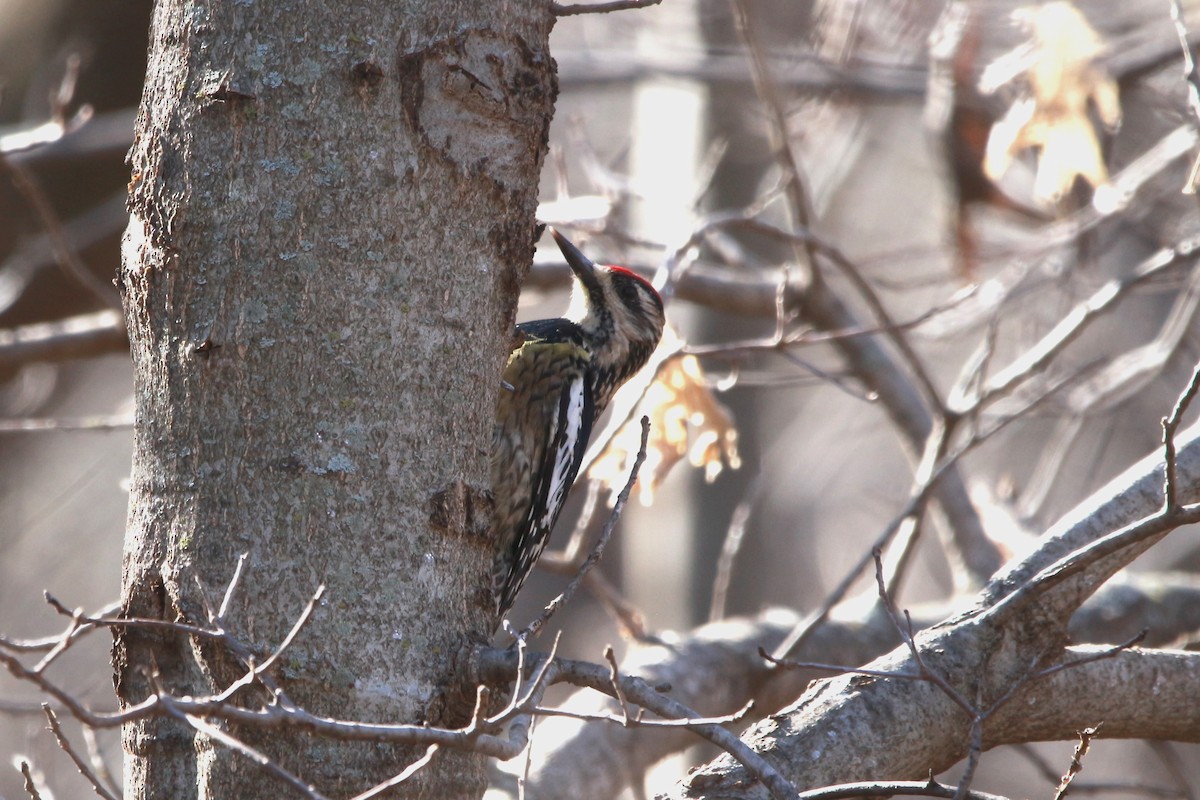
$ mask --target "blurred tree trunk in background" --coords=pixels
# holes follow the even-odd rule
[[[129,616],[205,622],[219,605],[242,552],[249,557],[224,619],[228,630],[255,647],[260,661],[281,642],[320,583],[325,597],[276,670],[291,700],[315,713],[346,719],[447,724],[456,714],[440,697],[463,646],[490,634],[487,468],[494,399],[521,277],[530,259],[537,186],[556,87],[546,43],[553,19],[543,3],[501,7],[437,2],[416,4],[196,3],[168,0],[154,10],[148,73],[132,159],[131,210],[121,280],[136,372],[137,437],[124,565],[122,607]],[[276,797],[286,791],[254,764],[180,722],[147,720],[124,729],[127,797]],[[179,696],[218,692],[243,674],[247,666],[210,644],[171,633],[128,632],[117,637],[114,654],[118,694],[126,708],[162,687]],[[396,773],[421,753],[334,741],[292,729],[256,730],[233,726],[230,732],[326,792],[355,794]],[[482,756],[442,753],[405,796],[464,797],[483,792]]]

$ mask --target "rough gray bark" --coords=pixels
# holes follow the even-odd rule
[[[231,629],[266,653],[281,641],[319,583],[328,585],[325,599],[282,662],[278,675],[292,700],[318,714],[378,721],[448,723],[462,714],[441,695],[464,645],[489,634],[488,456],[495,392],[521,277],[530,259],[536,192],[556,86],[546,41],[554,20],[546,4],[240,2],[163,0],[154,13],[147,81],[133,149],[130,223],[120,279],[136,371],[137,438],[123,576],[123,606],[127,615],[178,620],[206,620],[206,600],[217,605],[241,552],[250,558],[226,619]],[[128,797],[281,797],[288,791],[250,762],[172,720],[129,724],[124,732]],[[246,670],[236,659],[178,635],[118,634],[114,654],[118,695],[126,707],[162,687],[178,695],[221,690]],[[288,730],[230,730],[328,794],[352,795],[400,771],[417,752],[324,740]],[[405,796],[463,797],[482,793],[482,758],[440,755]]]

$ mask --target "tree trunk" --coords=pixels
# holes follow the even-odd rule
[[[546,4],[242,2],[162,0],[155,10],[146,86],[132,154],[131,216],[121,278],[136,374],[136,446],[123,574],[123,602],[126,615],[205,623],[220,600],[241,553],[250,555],[226,617],[227,627],[262,658],[281,642],[319,584],[328,585],[323,601],[281,662],[276,674],[293,701],[314,713],[348,719],[445,724],[457,717],[441,696],[460,650],[490,634],[488,467],[494,400],[520,282],[530,258],[537,187],[556,87],[547,39],[554,20]],[[129,798],[281,797],[289,791],[251,762],[175,720],[130,723],[124,731],[126,792]],[[222,690],[247,668],[221,648],[183,635],[118,632],[114,651],[117,691],[125,708],[157,690],[198,696]],[[410,750],[333,741],[288,728],[256,730],[231,725],[228,730],[329,795],[356,793],[396,773],[419,754]],[[483,793],[481,758],[443,752],[403,796],[462,797]],[[251,706],[263,699],[243,690]]]

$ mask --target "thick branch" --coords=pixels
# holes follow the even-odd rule
[[[774,648],[801,619],[795,612],[776,608],[751,619],[733,619],[703,627],[669,646],[648,645],[633,650],[622,662],[623,671],[643,677],[650,685],[671,685],[670,695],[707,716],[732,712],[752,701],[758,715],[771,713],[791,702],[811,681],[831,674],[814,668],[769,669],[757,650]],[[527,791],[530,798],[572,797],[584,800],[613,797],[630,784],[630,780],[661,759],[694,744],[695,736],[685,731],[622,729],[555,717],[538,723]],[[1200,577],[1179,573],[1131,575],[1125,580],[1106,585],[1073,619],[1072,636],[1086,641],[1107,642],[1150,626],[1150,643],[1166,643],[1200,626]],[[855,667],[875,659],[900,643],[895,629],[867,598],[848,603],[801,645],[792,659],[796,662],[818,662]],[[588,690],[575,693],[562,707],[574,713],[611,713],[618,709],[613,701]],[[935,624],[955,611],[952,603],[936,603],[914,609],[913,620],[918,629]]]
[[[816,684],[786,715],[760,724],[747,740],[761,748],[770,741],[774,764],[803,789],[851,781],[925,777],[929,770],[939,773],[967,755],[969,719],[932,684],[905,680],[865,679],[851,674]],[[1105,736],[1200,741],[1200,711],[1194,702],[1200,654],[1171,651],[1132,650],[1065,670],[1028,684],[990,717],[984,728],[984,746],[1074,738],[1078,730],[1104,721]],[[759,788],[741,781],[746,776],[722,757],[696,773],[670,796],[679,797],[766,798]],[[910,667],[905,651],[899,650],[871,665],[902,672]],[[1064,662],[1096,655],[1097,647],[1066,649]],[[847,746],[830,746],[830,742],[846,742]],[[962,646],[943,640],[938,645]],[[1126,689],[1114,694],[1113,685]]]
[[[979,596],[979,608],[989,607],[1026,584],[1037,574],[1068,554],[1156,512],[1163,507],[1164,462],[1161,452],[1155,452],[1139,461],[1094,493],[1050,528],[1042,538],[1040,547],[1026,558],[1008,565]],[[1165,534],[1161,534],[1112,557],[1102,560],[1083,573],[1065,582],[1055,590],[1063,609],[1078,605],[1079,601],[1122,565],[1128,563]],[[1176,470],[1179,489],[1179,502],[1189,504],[1200,501],[1200,426],[1194,425],[1177,440]]]
[[[119,311],[106,310],[50,322],[31,324],[0,331],[0,367],[35,361],[56,361],[127,350],[128,342],[123,317]]]

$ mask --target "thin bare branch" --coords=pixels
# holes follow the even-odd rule
[[[800,793],[797,800],[842,800],[846,798],[865,797],[916,796],[944,798],[958,798],[958,786],[945,786],[931,779],[925,783],[914,781],[867,782],[843,784],[821,788]],[[962,797],[966,800],[1009,800],[1003,796],[975,791],[968,791]]]
[[[1200,124],[1200,70],[1197,66],[1184,17],[1182,3],[1178,0],[1170,0],[1170,15],[1178,36],[1180,48],[1183,54],[1184,80],[1187,87],[1188,106],[1194,118],[1193,122]],[[1200,175],[1200,158],[1196,158],[1182,189],[1185,194],[1195,194]]]
[[[111,414],[69,418],[30,417],[0,420],[0,434],[13,433],[65,432],[108,432],[131,429],[136,422],[133,413]]]
[[[103,310],[51,322],[35,323],[0,331],[0,365],[11,365],[39,361],[55,361],[88,356],[127,349],[128,341],[123,316],[119,311]]]
[[[24,780],[23,785],[24,790],[29,796],[31,800],[41,800],[41,795],[38,786],[40,782],[33,773],[32,768],[27,760],[20,759],[18,763],[18,768]]]
[[[859,674],[867,676],[885,678],[895,678],[911,680],[928,680],[925,676],[917,673],[899,672],[869,669],[842,665],[838,665],[816,662],[776,659],[762,648],[758,648],[760,657],[777,666],[795,669],[808,669],[836,674]]]
[[[542,716],[554,716],[589,721],[600,721],[618,724],[625,728],[686,728],[710,725],[728,725],[745,720],[753,709],[755,704],[751,701],[734,713],[712,717],[657,719],[648,719],[640,714],[631,716],[626,713],[619,714],[589,713],[557,708],[537,708],[535,712]]]
[[[1200,505],[1177,506],[1172,513],[1159,513],[1121,528],[1069,553],[1041,571],[987,610],[987,614],[1002,615],[1016,613],[1061,584],[1065,580],[1090,568],[1106,557],[1139,543],[1161,536],[1183,525],[1200,522]],[[1079,592],[1076,602],[1082,602],[1090,593]],[[1106,575],[1097,578],[1097,585],[1105,579]],[[1112,565],[1113,572],[1119,565]]]
[[[564,5],[552,1],[551,8],[553,13],[559,17],[586,14],[610,13],[618,11],[644,8],[660,4],[663,0],[609,0],[611,1],[591,4],[574,4]]]
[[[90,271],[70,244],[64,232],[62,224],[49,199],[34,175],[23,165],[12,159],[0,154],[0,171],[7,172],[13,183],[36,213],[53,249],[57,262],[66,275],[77,283],[105,305],[116,310],[121,311],[121,300],[114,288],[99,279]]]
[[[762,473],[758,473],[752,481],[743,498],[735,509],[729,523],[718,560],[713,584],[712,599],[710,604],[709,617],[710,622],[721,619],[725,614],[728,593],[732,578],[732,571],[744,537],[748,522],[764,483]]]
[[[249,553],[242,553],[238,557],[234,572],[227,586],[220,606],[215,617],[210,621],[218,625],[223,625],[227,617],[231,603],[249,557]]]
[[[1064,800],[1074,779],[1082,770],[1082,761],[1090,749],[1091,740],[1097,735],[1102,724],[1102,722],[1093,727],[1085,728],[1079,732],[1079,742],[1074,751],[1072,759],[1067,771],[1062,777],[1057,788],[1054,800]]]
[[[750,29],[750,6],[743,0],[730,0],[737,32],[749,60],[754,86],[760,100],[767,110],[770,121],[769,130],[772,151],[783,173],[783,192],[788,201],[789,209],[797,230],[811,230],[812,211],[805,174],[793,151],[786,111],[759,41]],[[813,285],[820,283],[821,279],[812,242],[798,242],[796,248],[797,261],[806,261],[808,269],[807,280]]]
[[[285,768],[270,757],[216,726],[196,716],[173,712],[171,703],[168,699],[166,706],[169,712],[202,734],[247,758],[281,782],[290,786],[298,791],[309,800],[330,800],[326,796],[317,791],[316,788]]]
[[[57,647],[61,639],[66,636],[80,637],[95,627],[97,623],[89,621],[94,618],[103,618],[115,613],[120,610],[120,604],[115,602],[103,607],[92,616],[84,618],[81,625],[74,618],[74,614],[69,611],[67,615],[72,618],[66,629],[61,633],[54,636],[28,640],[16,640],[0,636],[0,649],[6,649],[12,652],[46,652]]]
[[[106,762],[100,749],[98,740],[94,730],[84,724],[81,728],[87,750],[90,763],[95,774],[113,795],[120,795],[121,791],[118,783],[114,778]]]
[[[325,586],[322,584],[317,587],[301,614],[297,619],[282,642],[260,666],[255,668],[256,673],[266,672],[278,659],[286,648],[293,642],[315,610],[325,593]]]
[[[1131,288],[1141,284],[1175,267],[1192,262],[1200,250],[1200,238],[1191,238],[1171,247],[1163,248],[1143,261],[1127,276],[1111,280],[1066,314],[1055,327],[1033,346],[1028,348],[1014,361],[987,381],[975,403],[981,405],[987,405],[999,397],[1011,395],[1015,388],[1047,368],[1051,362],[1093,322],[1114,307],[1118,301],[1127,296]],[[955,408],[960,412],[966,412],[968,408]]]
[[[1164,511],[1170,514],[1178,508],[1177,475],[1175,438],[1184,414],[1200,389],[1200,365],[1196,365],[1188,385],[1177,401],[1170,415],[1161,419],[1163,435],[1164,455]]]
[[[623,723],[627,728],[631,723],[629,705],[620,686],[619,677],[620,672],[612,646],[606,646],[604,652],[604,658],[610,669],[610,682],[613,690],[613,694],[622,709]]]
[[[367,791],[355,796],[352,800],[370,800],[381,795],[390,789],[402,784],[430,763],[440,748],[435,744],[429,746],[423,756],[415,761],[395,776],[381,783]]]
[[[1081,794],[1114,793],[1127,795],[1136,794],[1162,798],[1176,798],[1185,797],[1184,790],[1129,781],[1103,781],[1086,783],[1072,782],[1071,791],[1076,795]],[[1056,784],[1062,777],[1032,745],[1017,744],[1013,746],[1013,750],[1027,760],[1042,778]]]
[[[62,729],[57,717],[48,704],[43,703],[42,708],[55,738],[60,747],[73,762],[80,773],[89,783],[93,788],[97,795],[106,800],[119,800],[105,785],[91,768],[87,761],[74,750]]]
[[[871,553],[875,564],[875,577],[880,600],[918,668],[920,674],[935,685],[970,717],[974,719],[978,717],[979,713],[975,706],[962,696],[960,692],[948,683],[942,675],[927,665],[915,640],[911,617],[905,611],[905,619],[901,621],[899,613],[887,590],[881,551],[877,548]]]

